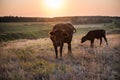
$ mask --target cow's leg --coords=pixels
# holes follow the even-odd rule
[[[58,53],[57,46],[54,46],[56,56],[56,60],[58,57]]]
[[[100,38],[100,47],[102,43],[102,38]]]
[[[72,54],[71,47],[71,43],[68,43],[68,54]]]
[[[104,40],[106,41],[106,45],[108,45],[108,42],[106,36],[103,36]]]
[[[94,43],[94,39],[91,40],[91,45],[89,46],[93,47]]]
[[[62,55],[63,43],[60,47],[60,56],[62,59]]]

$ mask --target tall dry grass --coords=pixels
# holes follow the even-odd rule
[[[63,49],[63,58],[61,59],[55,59],[55,55],[52,43],[49,38],[46,38],[34,40],[18,40],[6,42],[4,42],[1,44],[0,45],[0,80],[119,80],[120,78],[120,40],[120,35],[109,35],[107,36],[109,43],[109,44],[107,47],[104,41],[102,45],[103,46],[99,46],[99,42],[97,39],[95,42],[95,46],[94,48],[90,48],[89,46],[89,42],[87,42],[83,44],[80,43],[81,36],[76,35],[73,39],[72,44],[73,57],[68,56],[67,53],[67,47],[66,43]]]

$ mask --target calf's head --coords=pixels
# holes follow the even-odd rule
[[[85,35],[83,38],[82,36],[81,43],[82,43],[86,41],[87,39]]]
[[[65,37],[66,39],[69,35],[66,31],[62,30],[57,30],[49,32],[50,36],[50,38],[55,46],[59,46],[64,43]]]

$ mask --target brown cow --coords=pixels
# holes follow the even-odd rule
[[[108,44],[105,32],[105,30],[101,29],[99,30],[95,30],[89,31],[83,38],[82,36],[81,43],[82,43],[86,41],[86,40],[90,40],[91,44],[91,47],[93,47],[95,37],[97,39],[100,39],[100,46],[102,43],[102,38],[104,38],[104,41],[105,39],[107,46]]]
[[[71,40],[72,42],[73,33],[77,32],[76,31],[76,30],[72,24],[68,23],[59,23],[55,25],[54,25],[52,29],[49,34],[50,34],[50,39],[52,40],[56,55],[56,58],[58,58],[58,49],[56,48],[60,47],[60,55],[62,58],[62,51],[64,43],[67,43],[68,45],[68,53],[70,54],[71,53],[72,55],[71,46]]]

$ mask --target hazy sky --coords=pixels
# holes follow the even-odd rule
[[[55,6],[55,8],[50,7],[48,3],[52,4],[53,5],[51,2],[45,2],[45,0],[0,0],[0,16],[24,16],[29,17],[27,16],[32,17],[48,17],[65,16],[120,16],[120,0],[61,0],[61,4],[58,5],[60,6]]]

